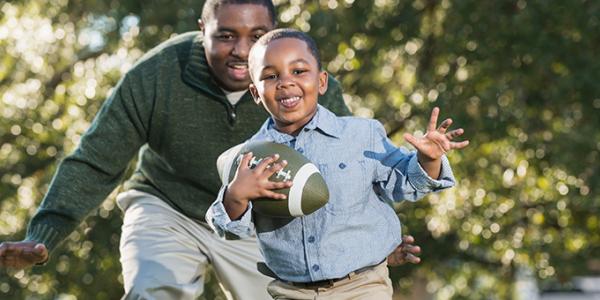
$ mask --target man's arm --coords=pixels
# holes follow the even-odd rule
[[[130,82],[130,78],[126,75],[119,83],[112,94],[104,104],[88,130],[83,136],[76,150],[62,161],[38,210],[30,222],[25,241],[5,243],[0,248],[0,266],[22,268],[46,261],[51,251],[79,225],[83,218],[100,205],[119,183],[130,161],[147,139],[147,130],[151,105],[136,102],[136,98],[151,101],[142,97],[144,93],[139,85]]]

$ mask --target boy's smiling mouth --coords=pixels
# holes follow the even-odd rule
[[[302,97],[300,96],[284,96],[280,97],[277,97],[277,99],[282,106],[286,108],[292,108],[298,104],[302,99]]]

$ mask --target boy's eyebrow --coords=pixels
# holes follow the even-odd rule
[[[298,63],[302,63],[309,64],[309,63],[306,59],[302,58],[297,58],[299,59],[296,59],[290,62],[290,64]],[[263,70],[270,68],[271,68],[275,67],[271,65],[265,65],[263,68]]]

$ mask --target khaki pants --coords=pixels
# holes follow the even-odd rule
[[[266,286],[272,279],[257,272],[256,263],[263,260],[258,247],[256,239],[230,240],[221,239],[207,226],[193,221],[175,210],[155,196],[135,190],[131,190],[118,195],[117,202],[120,208],[125,211],[120,244],[121,260],[125,292],[123,299],[196,299],[203,292],[205,269],[211,263],[228,299],[246,299],[250,300],[270,298],[266,291]]]
[[[346,300],[352,299],[359,300],[379,300],[392,299],[393,290],[391,280],[388,273],[387,262],[384,262],[372,268],[358,274],[348,276],[348,278],[334,282],[332,286],[326,287],[301,287],[278,280],[274,280],[270,282],[267,288],[268,292],[274,299],[281,300],[295,299],[302,300]]]

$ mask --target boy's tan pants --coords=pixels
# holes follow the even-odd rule
[[[387,263],[384,262],[379,265],[357,274],[352,273],[344,279],[328,284],[322,284],[314,286],[299,284],[287,283],[280,280],[274,280],[270,282],[267,288],[268,292],[274,299],[331,300],[347,300],[351,299],[360,300],[381,300],[392,299],[393,290],[391,281],[388,274]]]
[[[192,220],[173,209],[167,203],[152,195],[134,189],[120,194],[117,198],[118,205],[125,212],[120,243],[121,260],[125,293],[123,299],[196,299],[203,291],[206,267],[211,264],[228,298],[254,300],[270,298],[266,291],[266,285],[273,279],[260,274],[257,270],[256,263],[263,260],[258,247],[256,239],[230,240],[221,239],[206,226]]]

